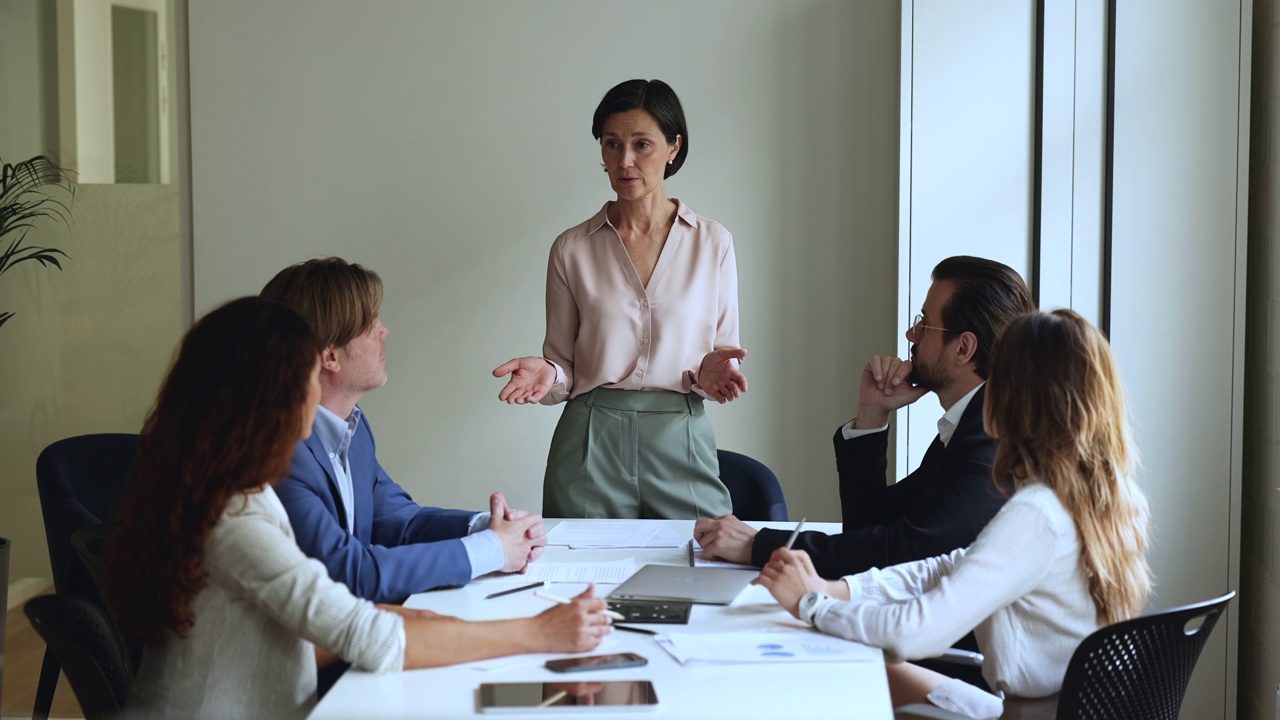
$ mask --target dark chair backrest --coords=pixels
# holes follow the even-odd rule
[[[730,491],[734,515],[743,520],[762,520],[785,521],[789,519],[782,488],[775,474],[761,462],[745,455],[727,450],[717,450],[720,479]]]
[[[55,589],[57,593],[86,599],[105,613],[106,606],[98,587],[70,540],[77,531],[116,519],[129,473],[136,461],[138,452],[138,436],[134,434],[93,434],[68,438],[53,443],[44,449],[37,459],[36,478]],[[35,720],[47,717],[57,684],[59,667],[56,655],[51,647],[46,651],[37,688],[33,716]]]
[[[1057,711],[1057,720],[1100,720],[1108,718],[1124,718],[1128,720],[1176,720],[1195,664],[1216,622],[1236,593],[1232,591],[1218,598],[1146,615],[1102,628],[1086,638],[1072,656],[1065,675]]]
[[[46,642],[48,652],[52,654],[66,675],[86,720],[114,717],[123,711],[131,680],[113,630],[101,609],[85,599],[69,595],[55,594],[36,597],[24,604],[24,612],[37,632]]]
[[[120,630],[119,619],[120,615],[118,606],[106,592],[106,579],[103,558],[108,536],[116,524],[98,524],[78,531],[72,535],[71,542],[98,590],[103,596],[105,601],[102,607],[116,637],[117,642],[126,662],[126,669],[131,677],[136,673],[136,669],[140,666],[143,647],[140,643],[129,644]]]
[[[123,495],[128,474],[137,458],[139,436],[132,434],[92,434],[63,439],[47,446],[37,459],[36,476],[55,589],[58,593],[78,595],[102,603],[99,594],[70,540],[72,535],[83,528],[116,520],[119,502]]]

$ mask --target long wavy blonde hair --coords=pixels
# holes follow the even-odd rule
[[[1149,511],[1146,497],[1133,480],[1134,460],[1129,448],[1127,414],[1115,362],[1105,337],[1085,319],[1071,310],[1032,313],[1013,321],[998,340],[993,352],[984,408],[984,419],[997,444],[992,477],[1012,477],[1017,487],[1035,479],[1052,488],[1077,525],[1081,542],[1080,561],[1102,624],[1111,624],[1139,613],[1151,589],[1151,576],[1145,557]]]

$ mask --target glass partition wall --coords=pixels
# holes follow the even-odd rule
[[[186,238],[180,205],[188,190],[180,186],[175,11],[185,15],[185,0],[0,0],[0,160],[11,165],[44,155],[63,167],[74,182],[74,193],[50,192],[66,205],[65,221],[40,221],[20,239],[21,247],[56,248],[60,268],[35,261],[0,267],[0,313],[14,313],[0,328],[0,533],[12,541],[11,580],[50,578],[34,469],[36,456],[48,443],[73,435],[104,432],[137,432],[185,323]],[[0,715],[19,716],[32,710],[4,707]],[[1,237],[3,254],[20,232]]]
[[[172,102],[175,92],[173,0],[0,0],[0,101],[6,109],[0,116],[0,152],[7,162],[36,155],[48,155],[76,174],[79,183],[169,184],[176,175],[176,117]]]

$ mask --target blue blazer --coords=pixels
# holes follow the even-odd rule
[[[460,538],[467,534],[473,512],[419,506],[400,486],[391,480],[376,459],[376,446],[366,415],[355,431],[348,453],[354,496],[356,533],[348,532],[346,514],[326,450],[316,434],[297,444],[288,477],[274,488],[287,512],[301,551],[325,564],[332,578],[347,585],[355,595],[376,602],[400,602],[409,595],[442,586],[465,585],[471,578],[471,565]]]

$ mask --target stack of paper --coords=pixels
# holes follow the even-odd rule
[[[754,565],[748,564],[741,564],[727,561],[705,558],[701,545],[695,540],[689,540],[690,564],[693,567],[710,567],[753,570],[757,569]]]
[[[566,545],[575,549],[640,548],[680,547],[685,542],[664,520],[563,520],[547,533],[548,545]]]
[[[673,633],[655,638],[656,642],[681,664],[699,663],[716,664],[749,663],[844,662],[883,662],[883,653],[879,649],[816,632],[787,631],[781,632],[694,634],[688,633]]]

